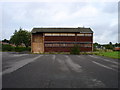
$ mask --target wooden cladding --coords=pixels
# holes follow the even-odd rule
[[[75,33],[45,33],[44,36],[75,36]],[[76,36],[92,36],[92,34],[90,33],[77,33]]]
[[[64,47],[51,47],[53,48],[49,47],[46,47],[45,50],[45,52],[70,52],[71,51],[71,47],[66,47],[68,48]],[[92,47],[80,47],[80,51],[85,52],[87,52],[92,51]]]
[[[74,47],[75,44],[61,44],[55,43],[57,44],[45,44],[45,47]],[[80,47],[92,47],[92,44],[76,44]]]
[[[78,33],[80,34],[77,34],[77,36],[92,36],[92,34],[90,34],[84,33],[86,34],[82,33]]]
[[[77,37],[77,40],[75,41],[86,42],[92,42],[93,40],[94,39],[90,36],[86,37],[82,36],[81,37]]]
[[[58,36],[60,37],[54,36],[45,36],[44,40],[45,38],[45,41],[75,41],[75,37],[73,36],[68,36],[70,37],[66,36]]]
[[[37,34],[32,34],[31,46],[32,50],[30,50],[34,53],[52,52],[69,52],[73,46],[77,44],[80,48],[80,51],[92,51],[93,47],[93,34],[91,33],[35,33]]]
[[[60,37],[54,36],[46,36],[44,37],[45,41],[77,41],[88,42],[86,41],[91,42],[92,42],[92,37],[90,36],[84,37],[86,36],[75,36],[77,37],[73,36],[68,36],[70,37],[66,36],[58,36]]]
[[[75,36],[75,33],[46,33],[43,35],[48,36]]]

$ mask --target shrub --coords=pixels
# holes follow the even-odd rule
[[[5,44],[7,45],[2,44],[2,51],[14,51],[14,47],[10,45]]]
[[[72,48],[71,49],[70,54],[75,54],[76,55],[80,54],[80,49],[78,45],[76,45]]]
[[[17,52],[30,51],[32,49],[29,47],[15,47],[15,51]]]
[[[7,44],[7,45],[2,44],[2,51],[13,51],[20,52],[27,51],[31,51],[31,48],[29,47],[14,47],[10,45]]]
[[[107,52],[107,49],[105,49],[104,52]]]

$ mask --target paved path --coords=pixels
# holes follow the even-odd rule
[[[112,59],[94,55],[49,55],[29,54],[16,54],[8,53],[4,52],[2,56],[3,64],[2,62],[3,68],[3,73],[1,74],[3,78],[3,88],[118,88],[118,60],[116,59]]]

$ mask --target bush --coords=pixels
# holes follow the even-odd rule
[[[3,45],[2,43],[2,51],[14,51],[14,47],[10,45]]]
[[[71,49],[70,54],[79,55],[80,53],[80,49],[78,45],[76,45],[72,48]]]
[[[2,51],[13,51],[20,52],[27,51],[31,51],[31,48],[29,47],[14,47],[10,45],[2,45]]]
[[[104,52],[107,52],[107,49],[105,49]]]
[[[30,51],[32,49],[29,47],[15,47],[15,51],[17,52]]]

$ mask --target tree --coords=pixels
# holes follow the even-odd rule
[[[10,40],[10,42],[16,45],[16,46],[24,44],[26,47],[30,46],[31,38],[31,33],[26,30],[22,30],[22,28],[20,28],[19,31],[15,30],[15,31],[11,37]]]
[[[113,46],[118,47],[118,43],[114,43],[116,44]]]
[[[115,47],[120,47],[120,43],[115,43]]]
[[[95,48],[100,48],[102,46],[96,42],[93,44],[94,49]]]
[[[9,43],[9,40],[5,39],[1,41],[4,42]]]
[[[112,42],[109,42],[109,45],[112,45]]]
[[[109,42],[109,44],[105,45],[105,48],[108,49],[113,49],[113,47],[112,42]]]
[[[94,48],[98,47],[99,44],[96,42],[93,44]]]

